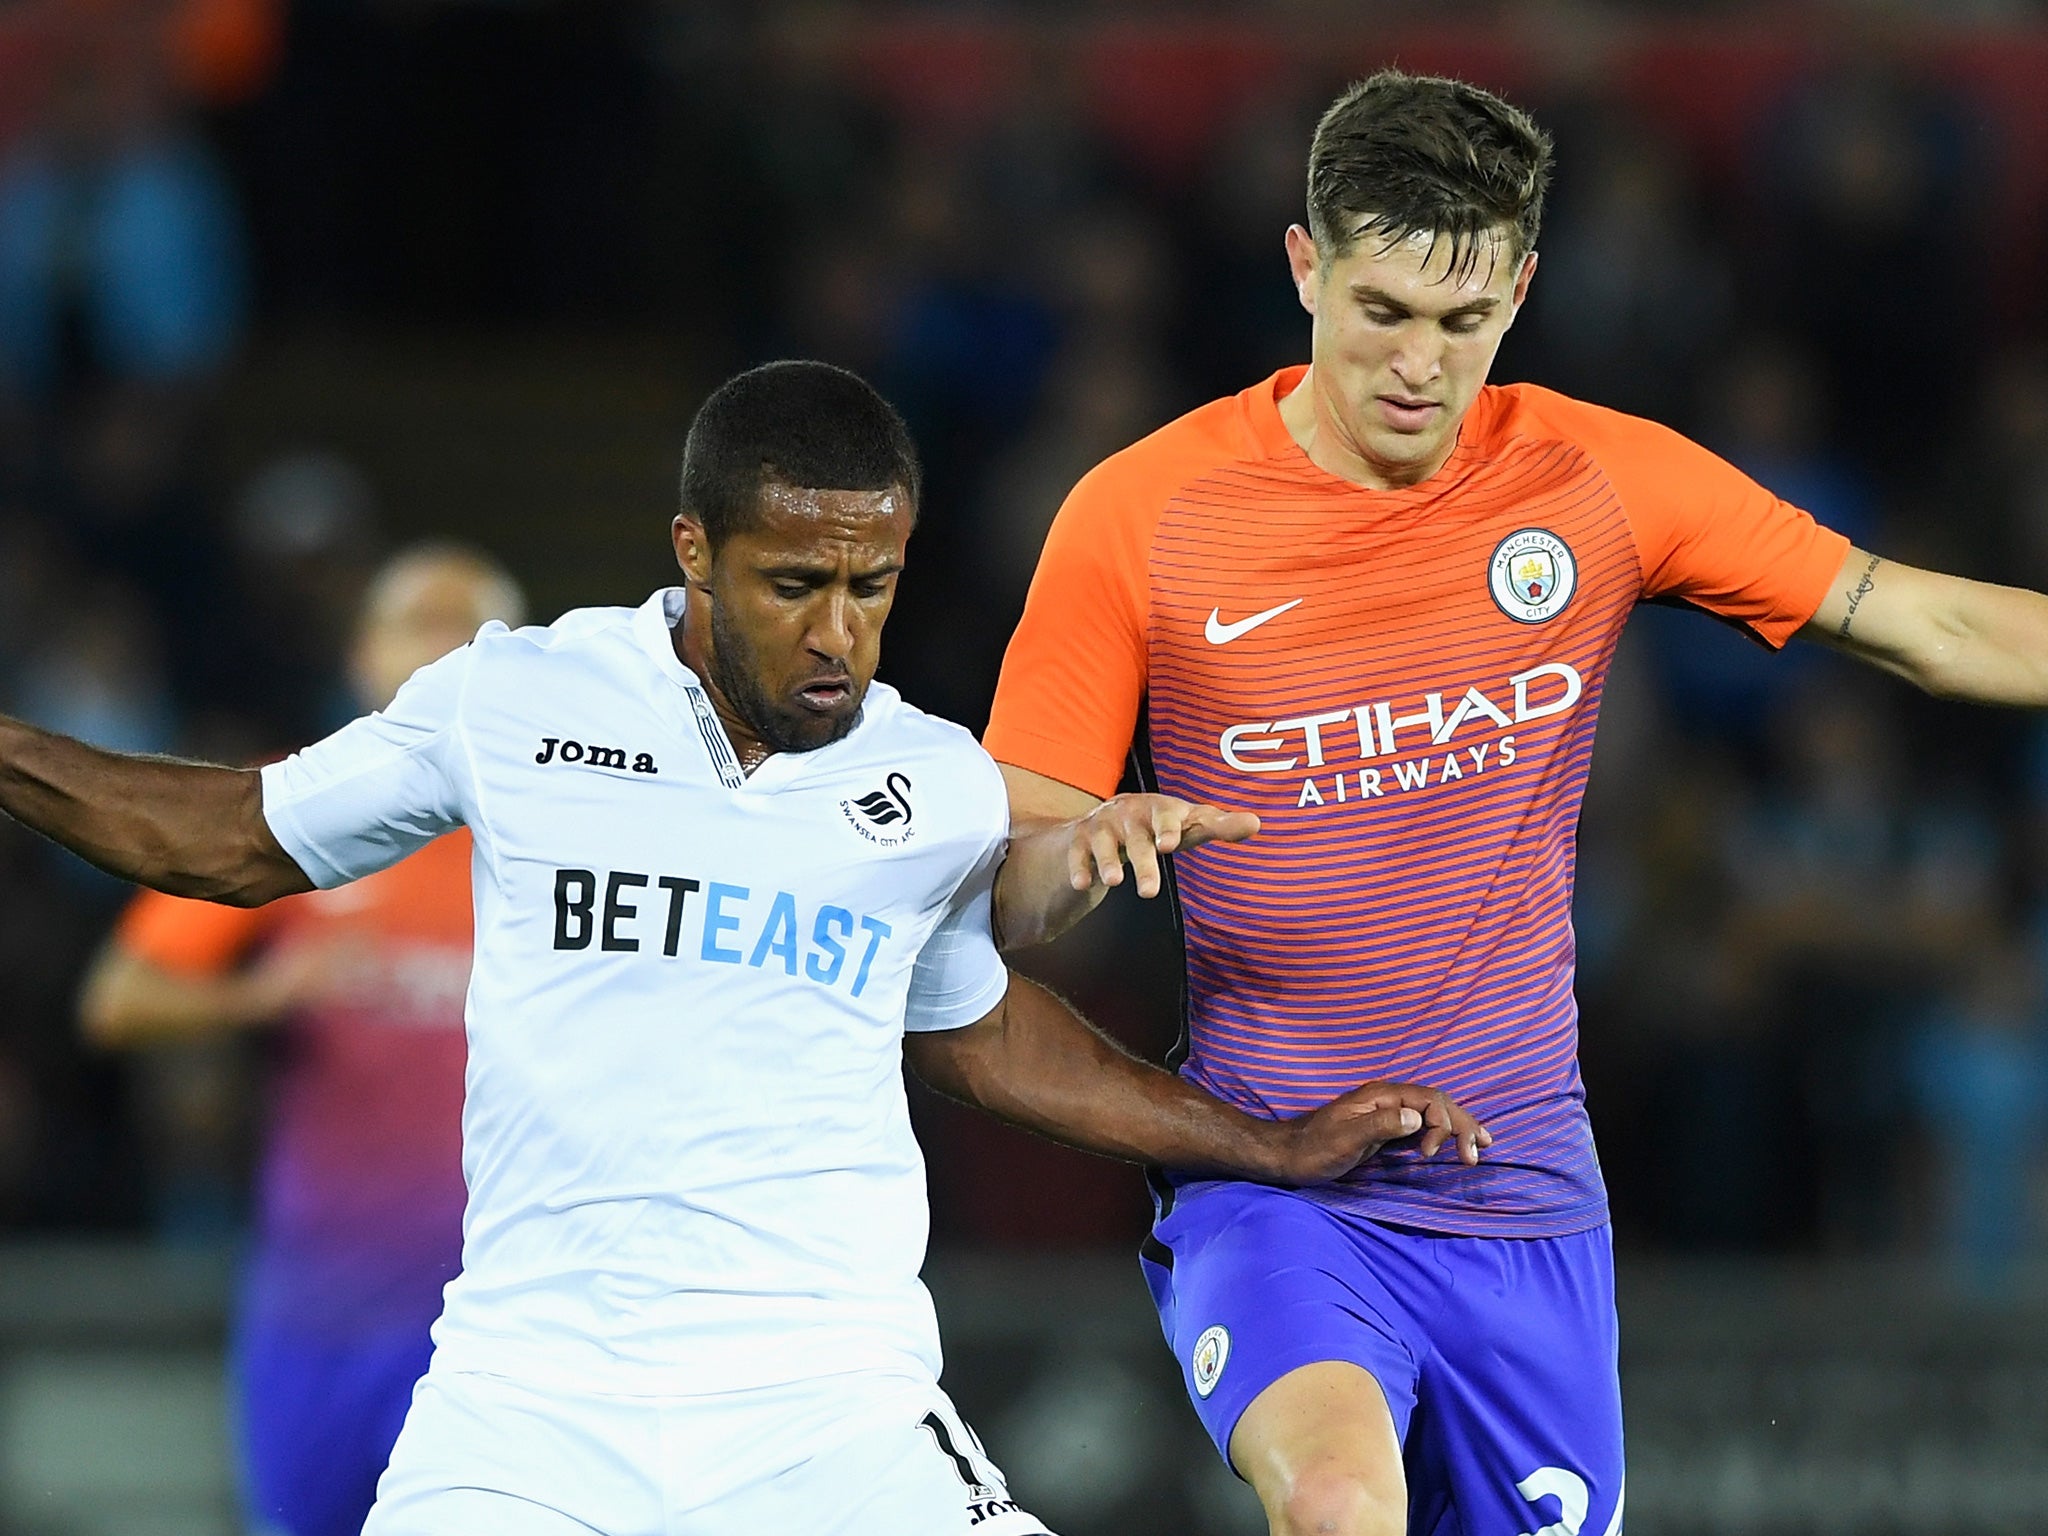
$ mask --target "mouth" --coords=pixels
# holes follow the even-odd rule
[[[842,710],[852,697],[853,687],[850,677],[840,676],[813,680],[798,690],[796,696],[804,708],[816,714],[831,714]]]
[[[1383,419],[1398,432],[1409,433],[1420,432],[1430,426],[1443,408],[1441,403],[1424,398],[1393,394],[1381,394],[1375,397]]]

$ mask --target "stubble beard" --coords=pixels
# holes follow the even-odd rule
[[[711,595],[711,654],[709,659],[713,682],[729,707],[764,746],[776,753],[800,753],[819,749],[846,737],[858,719],[862,690],[856,682],[849,708],[842,715],[818,716],[784,704],[772,697],[758,682],[755,651],[736,626],[732,625],[715,593]]]

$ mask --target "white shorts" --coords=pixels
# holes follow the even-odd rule
[[[494,1375],[438,1370],[421,1379],[363,1536],[892,1536],[1049,1536],[1046,1527],[1011,1500],[1003,1476],[937,1384],[898,1377],[851,1376],[762,1390],[697,1397],[628,1397],[537,1389]]]

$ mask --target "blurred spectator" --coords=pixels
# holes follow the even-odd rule
[[[1984,335],[1990,319],[1988,195],[1997,155],[1988,124],[1963,96],[1914,67],[1909,51],[1883,49],[1874,30],[1848,34],[1862,45],[1804,80],[1758,126],[1753,153],[1761,227],[1745,251],[1755,261],[1748,304],[1799,328],[1825,359],[1842,442],[1864,461],[1910,477],[1929,476],[1971,400],[1956,371],[1960,338]]]
[[[976,463],[1026,418],[1057,342],[1057,324],[1051,300],[1031,279],[1018,251],[1001,243],[1002,228],[990,206],[977,199],[972,162],[962,146],[917,145],[901,160],[889,196],[891,259],[902,285],[880,378],[917,435],[934,488],[960,488]]]
[[[1978,798],[1935,793],[1929,783],[1913,781],[1894,693],[1879,680],[1853,674],[1819,677],[1781,702],[1775,722],[1779,771],[1750,817],[1730,830],[1729,864],[1737,890],[1738,958],[1764,989],[1760,1001],[1804,1097],[1799,1153],[1815,1231],[1835,1248],[1868,1249],[1899,1238],[1900,1151],[1889,1129],[1905,1105],[1896,1065],[1906,1033],[1980,935],[1999,923],[2002,894],[1997,831]]]
[[[235,1331],[236,1423],[250,1524],[279,1536],[338,1536],[360,1528],[430,1348],[429,1329],[459,1262],[463,1192],[460,1121],[466,1054],[463,1019],[471,956],[470,837],[462,831],[341,892],[315,892],[249,910],[146,893],[137,898],[87,979],[79,1009],[89,1035],[102,1046],[147,1047],[136,1076],[162,1135],[155,1172],[160,1236],[217,1236],[234,1202],[227,1150],[254,1088],[238,1041],[255,1029],[273,1034],[256,1236]],[[371,586],[351,652],[351,678],[361,708],[383,708],[415,671],[464,644],[486,620],[522,621],[523,597],[494,561],[463,548],[428,545],[398,555]]]
[[[1862,475],[1832,447],[1826,386],[1813,357],[1790,338],[1757,335],[1737,343],[1712,374],[1702,439],[1753,478],[1863,548],[1877,545],[1874,499]],[[1848,670],[1807,644],[1774,651],[1727,628],[1653,609],[1637,620],[1674,706],[1690,731],[1754,749],[1780,700],[1818,675]]]
[[[1940,530],[1976,571],[2019,585],[2048,590],[2048,352],[2037,345],[2008,351],[1994,363],[1974,411],[1974,431],[1953,465],[1938,510]]]
[[[1973,1291],[1994,1297],[2009,1290],[2024,1262],[2044,1254],[2040,1207],[2048,1154],[2048,995],[2043,986],[2043,946],[2037,936],[2028,942],[1992,930],[1981,953],[1973,954],[1956,995],[1939,1001],[1915,1031],[1908,1068],[1924,1128],[1924,1153],[1933,1167],[1940,1251],[1957,1280]]]
[[[1289,277],[1282,237],[1288,226],[1306,219],[1306,147],[1326,91],[1305,90],[1264,94],[1250,103],[1217,135],[1212,162],[1173,231],[1185,270],[1185,298],[1173,356],[1192,399],[1206,399],[1237,391],[1307,356],[1306,318]]]
[[[1782,1242],[1796,1219],[1786,1186],[1798,1109],[1797,1087],[1785,1080],[1760,975],[1743,948],[1730,841],[1754,813],[1744,775],[1728,756],[1679,740],[1644,786],[1638,814],[1588,840],[1581,861],[1591,858],[1596,893],[1618,860],[1625,872],[1626,927],[1607,939],[1608,963],[1589,978],[1586,1033],[1589,1091],[1597,1095],[1617,1202],[1634,1211],[1630,1236],[1679,1249],[1742,1250]]]
[[[374,495],[362,471],[341,456],[321,451],[301,451],[280,455],[258,471],[244,487],[233,511],[232,534],[236,582],[229,625],[216,631],[215,644],[231,651],[218,659],[224,694],[242,699],[264,718],[287,727],[287,740],[312,740],[355,714],[354,701],[338,671],[380,544]]]
[[[1729,320],[1734,294],[1725,256],[1702,228],[1699,193],[1673,149],[1641,121],[1611,110],[1560,171],[1560,185],[1540,239],[1539,275],[1520,325],[1531,333],[1518,339],[1524,375],[1569,394],[1675,425],[1690,420],[1702,362]]]
[[[170,482],[197,395],[234,352],[249,302],[241,230],[233,193],[214,158],[182,118],[174,37],[161,26],[161,7],[110,2],[48,9],[41,111],[0,163],[0,390],[18,419],[41,420],[76,395],[61,468],[89,513],[118,520],[142,515]],[[35,439],[17,436],[16,456]]]

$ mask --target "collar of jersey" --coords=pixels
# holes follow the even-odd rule
[[[1359,485],[1320,467],[1293,437],[1280,413],[1280,402],[1295,390],[1309,370],[1309,364],[1296,364],[1282,369],[1245,392],[1250,432],[1269,458],[1282,461],[1336,488],[1362,496],[1407,499],[1425,499],[1435,494],[1463,463],[1484,435],[1495,402],[1493,386],[1482,387],[1460,425],[1458,438],[1446,463],[1429,479],[1417,485],[1386,490]]]
[[[687,590],[681,586],[656,590],[636,611],[632,626],[640,645],[661,672],[683,689],[704,691],[704,682],[682,661],[673,641],[673,629],[682,619]],[[878,683],[872,683],[852,730],[837,742],[809,752],[777,752],[762,763],[733,790],[737,793],[773,789],[805,771],[810,765],[857,738],[867,722]],[[688,735],[696,735],[693,719]]]

